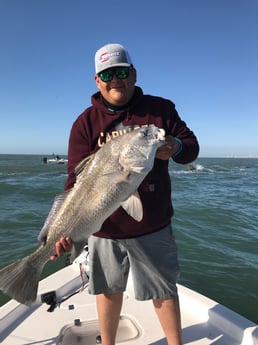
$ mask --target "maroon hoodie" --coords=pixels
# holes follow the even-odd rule
[[[171,101],[158,97],[143,94],[142,90],[136,86],[134,95],[129,104],[124,107],[124,109],[111,110],[104,102],[100,92],[98,92],[92,96],[92,105],[81,114],[74,123],[71,130],[69,142],[68,159],[68,178],[65,185],[66,190],[70,188],[74,185],[76,178],[74,171],[78,163],[87,156],[95,152],[109,140],[117,135],[119,131],[116,126],[120,123],[124,126],[143,126],[152,124],[165,130],[167,135],[171,135],[179,139],[182,144],[180,151],[171,158],[176,162],[182,164],[186,164],[191,162],[197,158],[199,151],[199,146],[196,138],[194,134],[179,117],[174,105]],[[104,223],[100,231],[96,232],[94,235],[106,238],[130,238],[157,231],[170,223],[173,213],[173,209],[171,199],[171,183],[168,171],[168,160],[155,159],[154,166],[150,173],[146,177],[138,189],[143,206],[143,219],[139,223],[126,213],[121,207],[110,216]]]

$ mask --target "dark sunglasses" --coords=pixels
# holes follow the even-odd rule
[[[117,68],[113,68],[105,70],[99,73],[98,74],[98,75],[103,82],[109,82],[113,79],[114,73],[118,79],[126,79],[129,75],[129,73],[130,67],[115,67]]]

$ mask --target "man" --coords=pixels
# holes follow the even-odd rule
[[[77,164],[84,158],[97,150],[114,136],[129,128],[153,124],[166,130],[166,144],[158,149],[153,169],[147,176],[139,188],[139,192],[143,205],[144,214],[142,221],[137,222],[120,208],[109,218],[105,221],[101,229],[89,238],[89,245],[91,272],[89,289],[90,293],[96,294],[96,298],[102,345],[114,345],[128,272],[130,266],[134,282],[136,299],[142,300],[151,299],[167,339],[169,345],[182,345],[181,334],[180,312],[176,284],[179,273],[176,247],[170,223],[173,212],[171,200],[171,185],[168,170],[168,162],[171,157],[176,163],[187,164],[196,159],[199,151],[199,147],[196,137],[180,118],[172,102],[159,97],[144,95],[141,89],[135,85],[136,81],[136,72],[129,55],[123,46],[116,44],[108,44],[96,51],[95,60],[96,73],[95,81],[99,91],[92,96],[92,105],[81,114],[74,123],[70,134],[68,156],[68,178],[65,185],[65,189],[71,188],[74,184],[76,179],[74,171]],[[61,238],[56,245],[57,256],[61,256],[71,249],[72,242],[71,238]]]

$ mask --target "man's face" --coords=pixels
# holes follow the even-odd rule
[[[95,75],[96,84],[99,90],[106,101],[112,105],[117,106],[122,106],[128,103],[132,97],[134,93],[135,84],[136,80],[136,70],[133,68],[129,68],[129,74],[127,78],[123,79],[119,79],[116,75],[116,73],[113,73],[113,77],[111,81],[106,82],[102,81],[99,75]]]

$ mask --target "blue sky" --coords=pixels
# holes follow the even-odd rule
[[[138,73],[137,85],[141,86],[145,93],[172,99],[180,115],[197,135],[201,146],[200,156],[253,156],[258,156],[258,0],[134,0],[126,1],[118,0],[100,1],[80,0],[0,0],[0,153],[25,153],[50,155],[54,152],[66,155],[69,134],[72,123],[82,111],[90,105],[90,95],[96,91],[94,76],[94,54],[97,49],[107,43],[121,43],[128,49]]]

